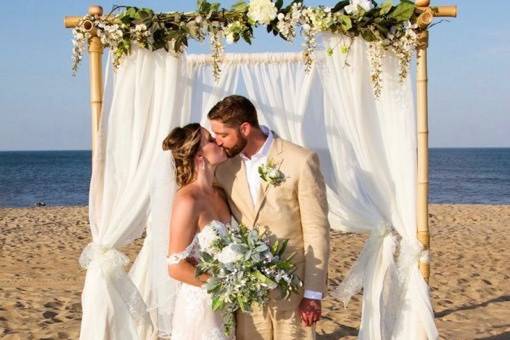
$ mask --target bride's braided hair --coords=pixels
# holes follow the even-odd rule
[[[171,150],[175,163],[177,185],[180,187],[190,183],[193,179],[195,174],[195,167],[194,158],[199,150],[200,149],[201,135],[201,125],[197,123],[192,123],[181,127],[174,128],[164,140],[162,144],[163,150]]]

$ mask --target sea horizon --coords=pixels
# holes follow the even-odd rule
[[[83,206],[88,204],[88,198],[91,169],[91,149],[85,149],[65,150],[20,150],[0,151],[0,208],[44,206]],[[429,163],[429,203],[436,204],[510,204],[510,147],[501,147],[431,147]]]

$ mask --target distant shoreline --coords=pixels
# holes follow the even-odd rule
[[[66,149],[64,150],[0,150],[0,153],[26,152],[80,152],[84,151],[91,152],[91,150],[89,149]],[[460,147],[429,147],[429,149],[456,149],[454,150],[463,149],[510,149],[510,146],[464,146]]]
[[[79,208],[88,208],[88,204],[84,205],[50,205],[39,207],[34,206],[14,207],[4,206],[0,206],[0,210],[15,210],[20,209],[18,210],[29,209],[56,209]],[[490,204],[482,203],[428,203],[429,207],[432,206],[445,206],[468,207],[506,207],[506,206],[510,207],[510,203],[495,204],[491,203]]]

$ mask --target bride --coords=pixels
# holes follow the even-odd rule
[[[181,283],[174,305],[175,311],[172,323],[172,339],[197,339],[228,339],[224,334],[222,320],[220,314],[212,311],[211,301],[204,286],[209,276],[205,274],[196,277],[195,272],[195,266],[200,248],[200,234],[204,229],[209,228],[215,223],[227,225],[231,222],[231,214],[224,193],[218,188],[213,185],[215,166],[225,161],[227,157],[223,149],[217,145],[210,133],[198,123],[192,123],[185,126],[173,129],[163,142],[163,150],[171,150],[175,163],[175,169],[176,181],[179,188],[174,197],[170,229],[169,255],[167,259],[169,276]]]

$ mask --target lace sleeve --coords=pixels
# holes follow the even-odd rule
[[[185,259],[191,255],[192,251],[197,239],[198,238],[194,237],[191,243],[182,251],[177,253],[171,254],[167,257],[167,261],[168,265],[174,265]]]

